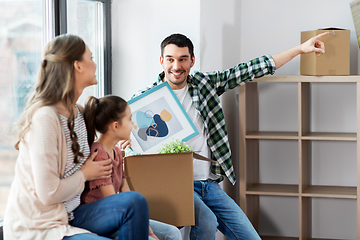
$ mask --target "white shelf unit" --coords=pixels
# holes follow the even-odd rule
[[[267,76],[253,81],[239,87],[239,170],[240,174],[238,178],[240,191],[240,206],[245,212],[264,240],[279,239],[289,240],[298,239],[302,240],[315,239],[344,239],[344,236],[329,236],[330,232],[323,236],[318,236],[316,224],[321,224],[326,221],[318,223],[314,219],[316,212],[320,211],[318,201],[333,202],[337,204],[338,199],[349,203],[354,207],[351,212],[357,216],[348,218],[348,223],[344,220],[343,225],[352,224],[350,235],[354,239],[360,239],[360,201],[358,197],[360,193],[359,185],[360,181],[360,134],[360,122],[360,76]],[[311,87],[317,85],[321,86],[325,83],[335,84],[339,86],[343,84],[349,84],[354,88],[356,103],[352,102],[357,120],[353,132],[339,132],[337,128],[332,131],[314,131],[312,125],[312,110]],[[295,85],[298,90],[294,97],[297,104],[297,129],[288,131],[273,129],[261,131],[259,125],[259,98],[261,93],[258,86],[262,83],[272,84],[277,83],[283,83]],[[353,184],[317,184],[313,182],[312,162],[314,157],[314,149],[319,143],[344,144],[349,144],[353,150],[355,159],[350,159],[351,167],[355,172],[355,179]],[[271,141],[290,142],[299,148],[294,157],[296,160],[298,181],[288,184],[287,182],[265,183],[261,181],[260,166],[260,146],[262,141]],[[298,200],[298,216],[293,217],[297,230],[295,236],[267,236],[259,230],[262,215],[260,201],[264,196],[284,199],[289,198]],[[339,170],[334,176],[334,181],[343,176],[343,172]],[[336,229],[342,226],[329,226]],[[281,174],[275,170],[272,174]],[[280,114],[279,118],[287,117]],[[335,220],[338,216],[333,216]],[[336,95],[336,91],[332,94]]]

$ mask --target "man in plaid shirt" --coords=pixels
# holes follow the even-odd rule
[[[190,239],[197,239],[210,240],[215,239],[215,235],[218,228],[229,240],[236,239],[261,239],[242,210],[222,189],[219,184],[226,176],[233,185],[236,181],[231,156],[224,116],[219,97],[225,92],[254,79],[269,74],[274,74],[275,70],[300,54],[314,52],[318,55],[324,52],[324,45],[319,39],[329,33],[323,33],[296,47],[272,56],[266,55],[238,65],[227,70],[208,73],[199,72],[189,73],[194,64],[195,60],[192,41],[185,36],[180,34],[169,35],[161,44],[161,53],[160,62],[164,70],[159,76],[155,83],[134,95],[138,95],[165,81],[168,82],[198,130],[200,134],[186,142],[194,151],[198,151],[202,155],[217,161],[213,163],[194,159],[194,192],[195,214],[195,226],[191,226]],[[122,144],[123,148],[130,144],[129,141]]]

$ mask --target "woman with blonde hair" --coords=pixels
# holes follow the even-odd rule
[[[101,199],[88,205],[88,209],[76,214],[76,209],[80,203],[80,197],[86,181],[110,178],[112,169],[111,160],[93,161],[97,153],[91,155],[88,143],[86,126],[81,112],[81,107],[76,103],[84,88],[97,83],[95,74],[96,66],[92,59],[92,53],[82,39],[73,35],[61,35],[49,42],[46,48],[35,90],[28,102],[24,112],[19,122],[17,140],[15,147],[19,150],[15,171],[15,177],[12,184],[4,218],[4,234],[5,240],[19,239],[44,240],[52,240],[107,239],[116,232],[119,239],[148,239],[148,231],[149,221],[148,208],[145,198],[136,192],[130,192]],[[70,225],[76,219],[77,227]]]

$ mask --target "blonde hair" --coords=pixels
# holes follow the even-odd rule
[[[75,156],[74,162],[78,162],[78,157],[83,156],[77,141],[77,136],[74,130],[74,118],[75,114],[73,108],[75,99],[74,80],[74,61],[81,61],[86,47],[84,42],[80,37],[73,35],[67,34],[58,36],[49,42],[45,48],[44,60],[42,61],[38,76],[38,78],[34,92],[28,101],[25,109],[18,123],[18,132],[17,132],[15,148],[19,150],[20,141],[24,141],[24,138],[30,127],[34,113],[41,107],[53,105],[61,101],[65,103],[67,109],[70,113],[68,120],[68,125],[72,142],[72,150]]]

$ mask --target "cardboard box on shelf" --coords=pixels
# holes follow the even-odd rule
[[[186,153],[154,154],[135,155],[129,156],[124,158],[124,169],[130,189],[140,193],[148,200],[150,219],[156,220],[177,226],[189,226],[195,224],[194,213],[194,197],[193,174],[193,158],[208,161],[214,161],[192,152]]]
[[[314,53],[302,54],[300,57],[300,75],[312,75],[316,76],[329,75],[350,75],[350,30],[335,28],[326,28],[324,29],[315,30],[309,31],[305,31],[301,32],[301,43],[303,43],[309,39],[319,34],[326,32],[330,32],[330,34],[320,39],[325,45],[325,53],[318,56]]]

